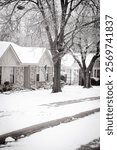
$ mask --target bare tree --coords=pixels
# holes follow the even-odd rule
[[[17,20],[19,20],[27,14],[31,15],[30,14],[30,12],[33,12],[33,16],[35,19],[35,15],[39,15],[41,25],[44,27],[44,32],[46,33],[51,52],[54,66],[54,75],[53,92],[60,92],[61,90],[60,77],[61,63],[61,59],[67,51],[66,48],[65,40],[73,34],[70,33],[74,32],[74,31],[76,27],[71,25],[71,28],[67,27],[74,22],[72,22],[72,20],[73,17],[76,23],[78,22],[78,18],[76,17],[75,16],[76,10],[79,14],[84,10],[80,9],[82,8],[82,5],[84,9],[85,7],[84,6],[90,4],[90,5],[94,5],[95,4],[94,1],[96,0],[57,0],[59,1],[51,0],[3,0],[1,1],[0,2],[0,7],[4,7],[11,8],[7,10],[9,10],[8,21],[11,20],[14,22],[16,20],[13,18],[17,18]],[[73,26],[73,31],[72,29]],[[70,32],[69,30],[70,28]]]
[[[82,45],[81,47],[79,44],[80,48],[80,52],[77,53],[80,53],[80,59],[77,54],[76,55],[70,47],[69,50],[72,54],[72,56],[73,56],[75,60],[78,64],[80,66],[81,72],[83,79],[83,81],[84,87],[89,88],[91,87],[91,76],[92,70],[96,60],[100,57],[100,48],[99,44],[100,46],[100,41],[98,41],[96,45],[96,49],[95,53],[91,59],[88,66],[87,67],[86,60],[88,54],[90,54],[86,52],[89,48],[91,46],[86,44],[88,43],[85,44],[88,46],[86,46],[83,51],[82,47],[81,49]],[[85,50],[85,52],[82,52],[84,51]]]
[[[79,20],[76,20],[74,31],[70,32],[72,38],[67,40],[66,44],[68,48],[75,60],[78,64],[81,70],[83,81],[84,87],[89,88],[91,87],[91,76],[92,70],[96,60],[100,57],[100,35],[99,28],[100,30],[99,9],[99,2],[97,3],[92,3],[95,5],[88,5],[87,4],[83,7],[88,7],[88,10],[82,12],[79,17],[79,14],[78,13]],[[87,57],[91,52],[93,55],[93,56],[87,66],[86,61]]]
[[[22,21],[20,20],[14,19],[16,20],[12,19],[11,19],[9,11],[10,8],[6,6],[5,6],[1,8],[0,6],[0,34],[1,32],[0,37],[0,41],[10,41],[20,45],[25,46],[24,44],[25,38],[26,40],[24,33],[22,25]],[[12,17],[15,18],[15,15]]]

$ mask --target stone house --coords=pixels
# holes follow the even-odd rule
[[[44,82],[51,82],[53,79],[53,65],[50,53],[46,48],[32,47],[22,47],[10,42],[0,42],[0,84],[4,84],[7,81],[14,85],[12,86],[19,87],[30,88],[34,87],[37,88]]]
[[[78,64],[71,55],[72,54],[67,54],[63,57],[62,61],[62,65],[61,74],[65,76],[66,78],[66,83],[72,85],[70,84],[82,85],[82,76],[80,68]],[[95,79],[96,81],[100,80],[100,59],[97,59],[92,70],[91,74],[91,78]],[[88,66],[94,54],[92,53],[93,54],[88,54],[86,60],[86,65]],[[80,61],[81,61],[80,55],[78,56]]]

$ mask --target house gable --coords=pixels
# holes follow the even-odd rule
[[[75,60],[73,64],[72,63],[72,68],[76,69],[80,69],[79,65]]]
[[[20,64],[20,61],[14,51],[12,46],[10,44],[9,46],[4,53],[0,59],[0,66],[16,66]]]
[[[49,50],[45,50],[45,51],[42,56],[40,60],[39,61],[39,66],[44,66],[53,67],[53,64],[51,56],[48,51]]]

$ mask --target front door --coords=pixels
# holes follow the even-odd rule
[[[29,88],[30,83],[28,82],[30,81],[29,78],[30,77],[29,74],[29,67],[24,67],[24,86],[25,88]]]

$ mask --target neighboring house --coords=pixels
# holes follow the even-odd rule
[[[52,61],[51,56],[48,50],[44,48],[32,47],[22,47],[10,42],[2,42],[1,40],[0,45],[0,84],[4,84],[7,80],[8,81],[16,87],[23,87],[28,88],[35,87],[39,87],[42,82],[48,82],[53,80],[53,65]]]
[[[62,61],[61,74],[62,76],[63,74],[66,78],[66,83],[70,85],[73,84],[79,84],[79,69],[80,69],[78,64],[74,61],[74,58],[70,55],[72,54],[67,54],[63,57]]]
[[[97,59],[94,65],[92,73],[92,77],[95,77],[93,78],[97,79],[95,78],[100,79],[100,59]]]
[[[69,84],[77,84],[82,85],[83,81],[82,82],[82,77],[81,70],[78,64],[71,55],[72,54],[67,54],[63,57],[62,61],[62,65],[61,74],[65,76],[66,78],[66,83]],[[100,59],[97,59],[92,70],[91,74],[91,78],[95,79],[96,81],[100,80]],[[94,54],[92,53],[90,54],[88,54],[86,60],[86,65],[88,66]],[[79,60],[81,61],[80,55],[78,53]]]

